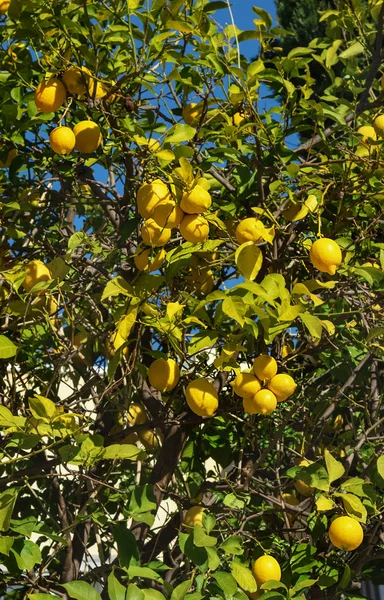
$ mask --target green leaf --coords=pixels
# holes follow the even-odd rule
[[[128,568],[132,564],[138,564],[140,557],[136,539],[131,531],[127,528],[126,524],[120,523],[115,526],[113,530],[118,552],[118,561],[121,568]]]
[[[341,497],[345,509],[349,516],[354,517],[361,522],[366,523],[367,515],[367,511],[361,500],[356,496],[352,494],[349,493],[345,494],[334,494],[338,497]]]
[[[229,296],[223,301],[222,305],[222,309],[223,313],[240,324],[242,327],[244,324],[244,318],[247,308],[242,299],[238,296]]]
[[[106,447],[104,450],[102,457],[104,459],[110,460],[114,460],[121,459],[119,460],[127,459],[135,461],[138,460],[144,460],[147,456],[145,452],[141,450],[136,446],[132,444],[113,444]]]
[[[332,456],[330,452],[325,448],[324,455],[325,461],[330,483],[340,478],[344,474],[345,470],[342,464],[334,458]]]
[[[359,55],[365,52],[364,46],[359,41],[355,41],[350,47],[340,53],[339,57],[343,59],[348,59]]]
[[[382,455],[378,457],[376,465],[377,470],[379,475],[384,479],[384,455]]]
[[[46,422],[50,422],[56,412],[56,405],[49,399],[39,395],[35,395],[34,397],[29,399],[29,408],[32,414],[36,419],[40,419]]]
[[[321,339],[322,329],[322,325],[321,320],[317,317],[307,312],[299,315],[300,318],[305,326],[308,330],[311,336],[315,341]]]
[[[0,494],[0,531],[7,531],[9,528],[13,510],[15,505],[16,500],[20,489],[19,487],[14,487],[6,490]]]
[[[21,570],[25,570],[30,571],[36,564],[40,564],[42,559],[40,550],[36,543],[29,540],[25,540],[17,539],[12,548],[11,551],[14,555],[18,566]],[[20,549],[19,544],[23,544]]]
[[[73,250],[75,249],[82,244],[84,244],[84,241],[87,240],[87,235],[83,232],[77,232],[73,234],[72,234],[68,241],[68,250]]]
[[[190,25],[184,21],[176,21],[168,20],[166,24],[166,28],[169,29],[173,29],[181,33],[188,34],[193,32],[194,28]]]
[[[5,555],[8,556],[14,542],[16,538],[14,537],[4,536],[0,536],[0,553]]]
[[[219,337],[217,332],[212,330],[206,330],[194,335],[191,339],[191,341],[188,346],[188,354],[191,355],[195,354],[203,349],[213,347],[216,343]]]
[[[297,593],[302,590],[310,587],[316,584],[318,580],[319,579],[306,579],[302,581],[301,581],[295,585],[292,589],[292,592]]]
[[[320,495],[316,500],[316,507],[318,511],[326,511],[331,510],[334,508],[335,504],[333,500],[323,495]]]
[[[0,359],[5,359],[10,358],[16,355],[17,349],[17,348],[14,343],[5,336],[4,335],[0,335]]]
[[[37,593],[33,593],[31,594],[27,594],[27,597],[31,600],[60,600],[60,597],[54,594]]]
[[[242,544],[242,537],[233,535],[229,537],[222,543],[220,547],[226,554],[235,555],[242,555],[244,551]]]
[[[319,490],[329,492],[329,483],[328,474],[324,467],[317,463],[313,463],[308,466],[302,467],[301,466],[299,474],[297,478],[303,481],[309,485]]]
[[[163,580],[159,574],[151,568],[132,565],[128,566],[128,574],[129,578],[137,577],[142,578],[150,579],[158,582],[163,583]]]
[[[340,589],[345,589],[348,587],[351,580],[351,569],[349,565],[345,563],[344,571],[342,576],[339,582],[338,587]]]
[[[211,571],[215,571],[220,565],[221,563],[221,559],[218,554],[215,548],[211,547],[206,547],[205,550],[207,552],[208,558],[208,567]]]
[[[143,589],[141,590],[144,595],[144,597],[143,595],[144,600],[165,600],[165,596],[160,592],[157,590],[153,589],[149,588],[151,589]],[[140,599],[136,599],[136,598],[133,600],[142,600]],[[131,600],[130,598],[126,600]]]
[[[170,143],[178,144],[182,142],[192,140],[196,133],[196,130],[192,127],[188,125],[184,124],[177,124],[171,128],[164,141]]]
[[[235,578],[231,574],[222,572],[218,572],[213,574],[214,579],[216,580],[219,586],[224,592],[226,597],[232,597],[237,591],[237,584]]]
[[[125,281],[123,277],[118,276],[107,283],[104,289],[102,294],[101,301],[102,301],[106,298],[113,297],[117,296],[121,294],[127,296],[133,296],[133,291],[131,285]]]
[[[251,241],[245,243],[238,247],[235,253],[235,261],[238,269],[245,279],[252,281],[255,279],[261,268],[263,261],[263,255],[261,250]]]
[[[215,537],[207,535],[204,530],[202,526],[198,524],[194,524],[193,540],[194,544],[198,547],[211,547],[216,545],[217,541]]]
[[[189,580],[183,582],[176,587],[173,591],[171,595],[171,600],[184,600],[185,595],[186,595],[190,588],[192,584],[193,579],[189,579]]]
[[[63,281],[66,276],[70,270],[70,268],[61,257],[57,257],[47,264],[47,265],[51,272],[53,280]]]
[[[69,596],[78,600],[101,600],[101,596],[89,583],[82,581],[73,581],[62,585],[67,591]]]
[[[117,579],[113,570],[108,577],[108,590],[109,600],[127,600],[127,595],[128,591]]]
[[[257,588],[256,582],[252,573],[250,569],[239,563],[233,562],[231,566],[231,571],[234,578],[240,587],[247,592],[255,592]]]

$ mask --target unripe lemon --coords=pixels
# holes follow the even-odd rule
[[[252,397],[247,397],[243,399],[243,406],[245,411],[251,414],[257,414],[268,415],[272,413],[275,409],[277,405],[277,400],[275,395],[270,391],[266,389],[262,389]]]
[[[268,388],[274,393],[279,403],[280,402],[284,401],[295,392],[297,385],[294,380],[290,375],[283,373],[275,375],[268,383]]]
[[[246,242],[253,241],[255,244],[263,240],[262,233],[265,228],[263,224],[259,219],[252,217],[243,220],[238,224],[235,233],[236,238],[239,244],[242,244]]]
[[[38,260],[33,260],[27,264],[26,269],[26,274],[23,282],[23,286],[26,292],[30,292],[35,285],[40,282],[46,281],[50,281],[52,277],[51,271],[49,269],[42,261]],[[45,290],[41,290],[34,292],[34,295],[41,295],[45,293]]]
[[[346,551],[350,551],[354,550],[360,546],[363,540],[364,534],[362,527],[358,521],[348,516],[341,516],[332,521],[328,532],[331,543],[337,548]]]
[[[89,85],[90,77],[88,69],[83,68],[79,68],[75,66],[71,66],[65,71],[63,75],[62,80],[69,93],[79,95],[84,95],[87,93]]]
[[[169,240],[171,236],[171,230],[169,229],[159,227],[155,221],[152,218],[145,220],[141,228],[141,236],[145,245],[157,247],[164,246]]]
[[[314,267],[320,271],[329,273],[330,275],[334,275],[338,266],[342,263],[342,255],[340,247],[334,240],[327,238],[322,238],[315,241],[312,245],[310,252],[310,259]]]
[[[188,215],[190,214],[184,216],[179,226],[180,233],[185,240],[194,243],[202,242],[206,241],[209,235],[209,225],[207,220],[201,215]]]
[[[152,214],[152,217],[157,224],[161,227],[170,229],[178,226],[185,215],[182,209],[172,200],[168,200],[159,203],[155,208]]]
[[[195,524],[202,526],[203,522],[203,515],[205,508],[197,505],[192,507],[186,511],[183,521],[183,525],[187,531],[191,532],[193,529]]]
[[[86,121],[82,121],[76,124],[73,130],[76,140],[75,149],[85,154],[90,154],[97,150],[102,141],[102,137],[99,125],[93,121],[87,120]]]
[[[372,140],[376,141],[377,137],[375,130],[372,126],[362,126],[358,128],[357,133],[363,136],[363,140],[361,141],[365,142],[368,140]]]
[[[10,1],[12,0],[0,0],[0,15],[1,15],[5,14],[8,10],[10,5]]]
[[[315,492],[315,488],[312,487],[301,480],[296,480],[295,483],[295,487],[298,492],[305,497],[310,496]],[[314,463],[306,459],[304,459],[300,461],[298,466],[304,467],[308,466]]]
[[[158,178],[152,182],[143,184],[139,189],[137,193],[137,206],[139,214],[146,219],[150,218],[155,208],[159,203],[171,200],[171,195],[167,185],[160,180]]]
[[[218,394],[214,386],[205,378],[201,378],[191,381],[187,386],[185,394],[188,406],[192,411],[199,416],[212,416],[216,411],[218,407]]]
[[[259,380],[255,377],[253,373],[240,373],[231,384],[234,391],[237,395],[243,398],[247,397],[252,397],[261,390],[261,384]]]
[[[258,558],[253,565],[252,570],[254,576],[258,587],[271,580],[277,581],[281,581],[281,571],[280,566],[276,559],[269,555],[265,554]]]
[[[278,367],[275,359],[268,355],[259,355],[254,361],[253,366],[253,370],[256,376],[259,380],[263,381],[267,379],[269,380],[276,375]]]
[[[173,389],[178,383],[180,376],[180,370],[178,365],[174,360],[169,358],[167,359],[160,358],[151,363],[148,373],[148,376],[151,386],[162,392],[167,392]]]
[[[51,131],[49,139],[51,149],[56,153],[60,155],[66,155],[72,152],[75,146],[76,140],[75,135],[72,130],[68,127],[60,126]]]
[[[4,162],[0,160],[0,168],[9,168],[13,160],[17,155],[17,150],[14,148],[10,150],[7,155],[6,161]]]
[[[158,270],[164,262],[166,256],[166,252],[164,248],[162,248],[156,253],[154,253],[152,248],[147,248],[140,244],[136,249],[134,257],[134,262],[137,269],[141,271],[145,271],[152,272]]]
[[[374,126],[375,130],[379,136],[383,136],[384,134],[384,115],[379,115],[375,118],[374,122]]]
[[[37,109],[41,112],[55,112],[59,107],[63,105],[66,99],[66,89],[62,82],[56,78],[53,77],[46,82],[42,81],[37,88],[34,95],[34,99]]]
[[[126,414],[128,423],[132,426],[139,425],[146,423],[148,419],[145,409],[140,405],[136,403],[132,403],[128,408],[127,415]]]
[[[206,212],[210,207],[212,203],[211,196],[208,191],[201,186],[202,185],[197,184],[192,190],[183,194],[180,204],[180,208],[187,214],[200,214]]]
[[[203,107],[198,105],[195,103],[190,103],[185,106],[182,111],[182,117],[184,121],[187,125],[197,124],[199,121],[202,113]]]
[[[138,436],[140,441],[147,450],[152,451],[159,449],[159,441],[162,441],[162,437],[160,433],[149,429],[147,429],[138,431]]]

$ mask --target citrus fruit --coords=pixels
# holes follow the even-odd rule
[[[310,259],[314,267],[320,271],[329,273],[330,275],[334,275],[338,266],[342,263],[342,255],[340,247],[334,240],[327,238],[322,238],[315,241],[312,245],[310,252]]]
[[[76,124],[73,130],[76,140],[75,149],[85,154],[89,154],[94,152],[99,146],[102,140],[102,137],[99,125],[94,122],[89,120],[85,120],[80,122]]]
[[[359,522],[351,517],[347,516],[341,516],[332,521],[329,530],[329,537],[331,542],[336,548],[347,551],[351,551],[354,550],[360,546],[363,540],[364,534],[363,530]]]
[[[209,235],[209,225],[207,220],[201,215],[194,215],[186,214],[182,220],[179,226],[180,232],[183,238],[187,241],[194,243],[202,242],[206,241]]]
[[[159,441],[162,441],[162,437],[160,433],[149,429],[148,429],[138,431],[138,436],[140,441],[147,450],[155,450],[159,448]]]
[[[132,403],[128,408],[127,413],[127,419],[128,423],[132,426],[139,425],[146,423],[148,419],[145,409],[140,405],[136,403]]]
[[[377,138],[376,133],[374,127],[370,126],[362,126],[358,128],[357,133],[363,136],[361,141],[365,142],[370,139],[371,140],[376,140]]]
[[[115,83],[114,81],[108,82],[98,80],[90,73],[89,91],[89,95],[91,98],[100,99],[106,96],[111,88]]]
[[[298,492],[305,497],[310,496],[314,493],[315,489],[301,480],[296,480],[295,483],[295,487]],[[298,464],[298,466],[304,467],[308,466],[313,463],[310,461],[306,459],[302,459]]]
[[[203,515],[205,508],[201,506],[197,505],[187,510],[184,516],[183,523],[185,529],[189,532],[193,530],[195,524],[202,525],[203,519]]]
[[[152,182],[143,184],[139,189],[137,193],[137,206],[139,214],[146,219],[150,218],[155,208],[159,203],[171,200],[171,194],[166,184],[159,179],[157,179]]]
[[[235,233],[236,238],[239,244],[242,244],[246,242],[253,241],[255,244],[263,240],[262,231],[265,229],[263,224],[260,220],[256,218],[251,217],[243,220],[238,224]]]
[[[180,208],[187,214],[200,214],[206,212],[210,208],[212,201],[211,196],[208,191],[201,186],[202,185],[197,184],[192,190],[183,194],[180,204]]]
[[[248,396],[252,397],[261,390],[261,384],[259,380],[255,377],[253,373],[239,373],[231,385],[234,391],[237,395],[243,398]]]
[[[65,86],[69,93],[79,95],[84,95],[87,93],[90,79],[89,72],[87,69],[74,66],[70,66],[63,74],[62,80]]]
[[[8,152],[5,162],[4,162],[0,160],[0,168],[9,168],[13,160],[17,155],[17,150],[14,148]]]
[[[141,228],[141,236],[145,245],[157,247],[164,246],[169,240],[171,236],[171,230],[165,228],[159,227],[155,221],[152,218],[145,220]]]
[[[185,394],[188,406],[194,413],[200,416],[212,416],[218,408],[218,393],[212,384],[206,378],[200,378],[192,381],[187,386]]]
[[[10,5],[11,0],[0,0],[0,15],[1,15],[5,14],[8,10]]]
[[[292,354],[294,350],[293,346],[289,343],[285,343],[282,347],[281,351],[281,355],[282,359],[286,358],[288,355]]]
[[[194,292],[198,295],[206,295],[210,293],[214,287],[214,278],[212,270],[206,267],[196,268],[192,267],[190,273],[186,276],[185,280],[188,285],[188,289],[192,292]]]
[[[268,389],[272,391],[275,395],[278,402],[284,401],[295,392],[297,385],[294,380],[291,376],[287,374],[282,373],[276,375],[269,381],[268,385]]]
[[[246,592],[246,595],[252,600],[261,600],[264,594],[264,590],[259,590],[255,592]]]
[[[263,381],[267,379],[269,380],[276,375],[278,367],[275,359],[268,355],[259,355],[254,361],[253,366],[253,370],[256,376],[259,380]]]
[[[232,119],[234,126],[238,127],[239,126],[243,125],[246,122],[245,115],[239,112],[237,112],[233,115]]]
[[[379,115],[375,118],[374,123],[374,127],[376,132],[379,136],[383,136],[384,132],[384,115]]]
[[[141,271],[146,271],[151,272],[156,271],[160,268],[164,261],[166,256],[166,251],[162,248],[156,253],[154,253],[152,248],[148,248],[140,244],[136,249],[134,257],[134,262],[137,269]]]
[[[182,110],[182,117],[184,121],[187,125],[197,124],[199,122],[202,112],[203,108],[195,103],[190,103],[185,106]]]
[[[170,199],[170,200],[160,202],[155,208],[152,214],[152,217],[159,226],[171,229],[179,225],[184,216],[184,212],[174,201]]]
[[[47,266],[43,262],[39,260],[33,260],[27,264],[26,269],[26,274],[23,282],[23,286],[26,292],[30,292],[35,285],[40,282],[52,280],[52,276],[51,272]],[[34,292],[34,295],[41,295],[45,293],[45,290],[41,290]]]
[[[160,358],[151,363],[148,373],[148,376],[151,386],[162,392],[167,392],[173,389],[178,383],[180,376],[180,370],[178,364],[171,358],[166,359]]]
[[[66,155],[72,152],[75,146],[76,140],[75,135],[72,130],[68,127],[60,126],[51,131],[49,139],[51,149],[56,153],[60,155]]]
[[[297,506],[301,503],[300,502],[297,498],[297,497],[290,493],[283,493],[281,497],[282,497],[282,499],[286,505]],[[289,522],[291,526],[295,520],[295,514],[289,513],[288,515],[287,513],[288,522]]]
[[[252,406],[253,410],[251,414],[257,414],[268,415],[272,413],[275,409],[277,405],[277,400],[275,395],[269,390],[265,389],[261,389],[260,391],[255,394],[252,398],[248,398],[244,399],[243,404],[244,405],[247,399],[247,406]]]
[[[258,558],[253,565],[252,570],[254,576],[258,587],[267,582],[272,580],[279,581],[281,580],[281,571],[280,566],[277,560],[269,555],[265,554]]]
[[[47,81],[42,81],[37,88],[34,95],[34,99],[37,109],[41,112],[55,112],[59,107],[63,105],[66,99],[66,89],[63,83],[58,79],[53,77]]]

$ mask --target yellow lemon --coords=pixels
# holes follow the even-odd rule
[[[210,208],[212,201],[211,196],[208,191],[198,184],[190,191],[183,194],[180,204],[180,208],[187,214],[198,214],[206,212]]]
[[[315,488],[312,487],[301,480],[296,480],[295,483],[295,487],[298,492],[305,497],[310,496],[315,492]],[[299,462],[298,466],[304,467],[308,466],[314,463],[306,459],[304,459]]]
[[[34,95],[34,99],[37,109],[41,112],[55,112],[59,107],[63,105],[66,99],[66,89],[63,83],[56,78],[52,77],[47,82],[43,81],[38,85]]]
[[[156,271],[160,268],[164,261],[166,256],[166,252],[164,248],[162,248],[156,253],[154,253],[152,248],[147,248],[140,244],[136,249],[134,257],[134,262],[137,269],[141,271],[146,271],[151,272]]]
[[[187,531],[191,532],[193,530],[195,523],[202,526],[203,522],[203,516],[205,509],[204,507],[197,505],[187,510],[184,516],[183,525]]]
[[[242,244],[246,242],[253,241],[255,244],[263,240],[262,233],[265,228],[263,224],[260,220],[256,218],[251,217],[243,220],[238,224],[235,233],[236,238],[239,244]]]
[[[167,202],[172,199],[170,192],[166,184],[159,179],[157,179],[152,182],[143,184],[139,189],[137,193],[137,206],[139,214],[143,217],[147,219],[151,217],[154,210],[160,202]]]
[[[149,429],[147,429],[138,431],[138,436],[140,441],[147,450],[152,451],[156,450],[160,447],[159,441],[162,441],[162,437],[160,433]]]
[[[40,296],[33,302],[32,306],[37,309],[43,312],[47,312],[49,316],[50,316],[56,313],[58,309],[58,302],[54,296],[44,297],[46,296]]]
[[[171,230],[165,228],[159,227],[155,221],[152,218],[145,220],[141,228],[141,236],[145,245],[157,247],[164,246],[169,240],[171,236]]]
[[[151,363],[148,373],[148,376],[151,386],[162,392],[168,392],[175,388],[180,378],[180,370],[178,364],[171,358],[166,359],[160,358]]]
[[[360,546],[363,540],[364,534],[362,527],[358,521],[348,516],[341,516],[332,521],[328,532],[331,543],[337,548],[346,551],[350,551],[354,550]]]
[[[206,241],[209,235],[209,226],[208,221],[201,215],[189,214],[184,216],[179,226],[180,232],[183,238],[187,241],[194,243],[202,242]]]
[[[0,0],[0,15],[1,15],[5,14],[8,10],[11,2],[11,0]]]
[[[91,98],[100,99],[106,96],[111,88],[115,83],[114,81],[108,82],[102,81],[98,81],[91,75],[89,86],[89,95]]]
[[[0,168],[9,168],[13,160],[17,155],[17,150],[14,148],[10,150],[7,155],[6,161],[4,162],[0,160]]]
[[[259,590],[255,592],[246,592],[246,595],[252,600],[260,600],[263,596],[265,591],[263,590]]]
[[[75,146],[76,140],[75,135],[72,130],[68,127],[60,126],[51,131],[49,139],[51,149],[56,153],[60,155],[66,155],[72,152]]]
[[[234,391],[237,395],[243,398],[248,397],[252,397],[261,390],[261,384],[259,380],[255,377],[253,373],[240,373],[231,384]]]
[[[239,112],[237,112],[232,116],[233,123],[236,127],[240,126],[246,122],[245,115]]]
[[[275,375],[269,382],[268,385],[268,389],[272,391],[275,395],[279,403],[280,402],[284,401],[295,392],[297,385],[294,380],[290,375],[283,373]]]
[[[186,277],[185,279],[188,285],[188,289],[195,292],[199,295],[203,296],[209,294],[212,290],[214,286],[214,278],[212,270],[205,268],[200,268],[198,269],[192,268],[190,273]]]
[[[277,560],[269,555],[265,554],[258,558],[253,565],[252,570],[254,576],[258,587],[267,582],[272,580],[279,581],[281,580],[281,571],[280,566]]]
[[[72,66],[65,70],[63,75],[62,80],[69,93],[79,95],[84,95],[88,92],[90,77],[88,69]]]
[[[97,150],[101,143],[102,139],[100,128],[98,124],[89,120],[85,120],[87,121],[82,121],[76,124],[73,130],[76,140],[75,149],[85,154],[90,154]]]
[[[218,407],[218,393],[212,384],[206,378],[201,378],[191,381],[187,386],[185,394],[188,406],[194,413],[200,416],[212,416],[216,411]]]
[[[245,397],[243,400],[243,406],[245,411],[251,414],[257,414],[268,415],[272,413],[275,409],[277,405],[277,400],[275,395],[270,391],[266,389],[262,389],[252,397]]]
[[[268,355],[259,355],[254,361],[253,366],[253,370],[256,376],[260,381],[268,380],[275,376],[277,372],[278,367],[275,359]]]
[[[362,126],[358,128],[357,133],[363,136],[362,141],[365,142],[368,140],[372,140],[376,141],[377,137],[374,127],[370,126]]]
[[[172,200],[159,202],[152,213],[152,217],[159,226],[171,229],[178,226],[183,218],[184,214],[183,210]]]
[[[148,420],[148,418],[145,409],[140,405],[136,403],[132,403],[128,408],[127,415],[126,414],[128,423],[132,426],[145,424]]]
[[[50,281],[52,277],[51,271],[49,269],[42,261],[38,260],[33,260],[27,264],[26,269],[26,274],[23,282],[23,286],[26,292],[30,292],[35,285],[40,282],[46,281]],[[41,295],[47,292],[44,290],[41,290],[34,292],[34,295]]]
[[[200,120],[203,108],[202,106],[195,103],[190,103],[185,106],[182,111],[182,117],[184,121],[187,125],[197,124]]]
[[[378,135],[382,137],[384,134],[384,115],[379,115],[375,118],[374,123],[374,128]]]
[[[329,273],[330,275],[334,275],[338,266],[342,263],[342,255],[340,247],[334,240],[327,238],[322,238],[315,241],[312,245],[310,252],[310,259],[314,267],[320,271]]]
[[[293,346],[289,343],[285,343],[282,347],[281,353],[282,359],[286,358],[288,355],[292,354],[294,350]]]

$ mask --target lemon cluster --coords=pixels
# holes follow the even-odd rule
[[[297,386],[294,380],[290,375],[283,373],[277,374],[278,367],[275,359],[271,356],[262,354],[255,359],[253,365],[252,372],[243,372],[239,374],[231,384],[235,393],[243,399],[243,403],[244,411],[250,414],[258,414],[267,415],[272,413],[275,409],[278,402],[284,401],[295,392]]]

